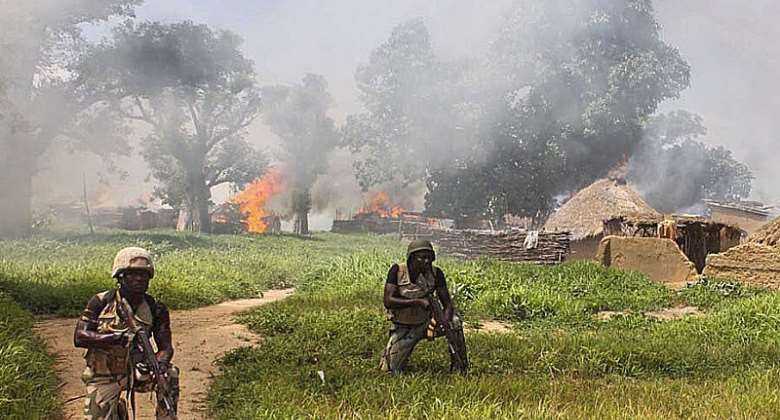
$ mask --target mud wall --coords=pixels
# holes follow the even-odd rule
[[[596,258],[600,262],[605,266],[626,270],[630,270],[642,272],[655,282],[666,284],[682,284],[689,281],[694,281],[697,275],[696,267],[683,253],[674,241],[668,239],[640,237],[607,236],[601,240]]]

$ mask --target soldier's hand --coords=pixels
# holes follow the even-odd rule
[[[426,299],[417,299],[417,305],[420,306],[426,310],[430,308],[430,302]]]
[[[167,372],[170,367],[170,362],[165,355],[159,354],[156,355],[156,356],[161,373],[164,374]]]

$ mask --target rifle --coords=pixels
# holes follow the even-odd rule
[[[468,370],[468,361],[464,335],[462,330],[453,330],[449,324],[444,322],[444,312],[440,302],[430,294],[427,298],[431,312],[432,317],[426,333],[428,340],[432,340],[443,333],[447,340],[451,361],[450,371],[458,370],[465,375]]]
[[[148,335],[145,329],[138,325],[135,320],[132,308],[128,302],[120,296],[119,299],[118,312],[134,337],[131,341],[137,344],[140,348],[143,358],[145,364],[151,368],[151,372],[155,382],[155,393],[157,398],[158,406],[162,408],[166,415],[176,418],[176,408],[170,394],[170,386],[166,376],[157,360]]]

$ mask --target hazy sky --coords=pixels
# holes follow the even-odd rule
[[[666,39],[678,48],[692,66],[691,86],[679,101],[666,105],[665,108],[684,108],[702,115],[709,132],[707,140],[711,143],[724,145],[734,151],[736,156],[750,165],[757,177],[754,187],[754,197],[780,205],[780,167],[777,163],[777,155],[780,151],[780,119],[775,115],[780,109],[780,26],[776,23],[780,12],[780,2],[773,0],[736,1],[732,0],[656,0],[656,6]]]
[[[334,100],[333,116],[340,122],[345,115],[360,110],[353,76],[357,66],[367,60],[371,50],[386,39],[394,26],[411,18],[422,17],[430,29],[435,47],[441,56],[461,56],[484,48],[494,35],[503,11],[511,0],[214,0],[149,0],[136,11],[140,19],[171,21],[187,19],[238,32],[245,40],[245,54],[254,60],[261,84],[298,82],[307,71],[322,74],[328,80]],[[774,115],[780,104],[776,75],[780,74],[780,28],[775,22],[780,13],[780,3],[775,0],[752,0],[745,2],[730,0],[655,0],[665,39],[679,48],[692,67],[692,85],[679,101],[664,104],[662,110],[682,108],[701,114],[709,131],[706,142],[728,146],[756,172],[754,198],[780,204],[780,167],[774,163],[780,144],[775,134],[780,126],[780,119]],[[268,144],[274,140],[268,131],[257,127],[253,131],[254,142]]]

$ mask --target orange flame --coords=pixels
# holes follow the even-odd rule
[[[374,214],[381,217],[391,217],[396,218],[400,217],[404,210],[401,206],[393,204],[389,195],[385,192],[378,192],[372,193],[367,202],[358,210],[358,214]]]
[[[266,231],[268,227],[267,218],[274,215],[269,211],[265,207],[270,198],[284,191],[285,187],[281,171],[274,166],[268,170],[264,176],[252,182],[242,191],[234,197],[232,201],[238,204],[241,212],[246,218],[245,223],[249,232],[261,233]]]

